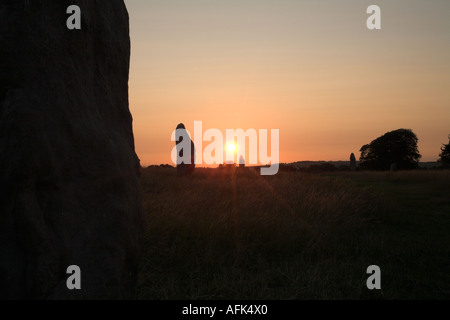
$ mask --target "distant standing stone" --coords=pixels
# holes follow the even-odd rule
[[[351,153],[350,158],[350,167],[351,171],[355,171],[356,169],[356,158],[354,154],[355,153]]]
[[[245,166],[245,160],[243,156],[241,154],[239,161],[239,166],[240,168],[244,168]]]
[[[176,129],[176,135],[177,157],[177,175],[182,176],[193,173],[195,168],[195,147],[193,141],[189,137],[183,123],[180,123]],[[183,146],[187,146],[184,142],[184,138],[189,139],[188,145],[190,145],[190,149],[186,150]],[[185,152],[189,152],[191,154],[185,154]]]

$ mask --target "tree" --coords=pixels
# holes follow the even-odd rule
[[[442,147],[441,148],[441,153],[439,154],[440,158],[439,161],[445,169],[446,168],[450,168],[450,135],[448,136],[449,140],[449,143],[445,145],[444,143]]]
[[[421,156],[419,153],[417,145],[418,139],[414,132],[410,129],[399,129],[394,131],[388,132],[374,140],[369,144],[362,146],[360,150],[361,154],[360,159],[360,167],[364,169],[375,170],[389,170],[393,165],[402,170],[414,169],[418,167],[418,163]]]

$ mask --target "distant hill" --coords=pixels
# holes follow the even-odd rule
[[[345,167],[349,169],[350,161],[296,161],[298,162],[286,163],[280,163],[280,170],[285,170],[290,171],[300,169],[306,169],[312,167],[319,167],[326,168],[326,166],[333,166],[337,169],[341,169]],[[420,162],[418,166],[422,169],[435,169],[440,167],[440,164],[436,161],[432,162]],[[147,167],[175,168],[174,166],[167,164],[162,164],[160,165],[151,165]],[[248,166],[256,169],[262,166]],[[357,161],[357,165],[360,163]]]
[[[296,162],[289,163],[286,165],[296,166],[294,167],[302,168],[306,168],[312,166],[310,165],[315,165],[330,164],[336,166],[334,167],[344,166],[348,166],[350,165],[350,161],[298,161]],[[358,160],[357,163],[358,164],[359,164]]]
[[[425,169],[430,169],[434,168],[441,167],[440,163],[439,163],[436,161],[432,162],[419,162],[419,167]]]
[[[304,168],[308,168],[312,166],[328,165],[332,165],[336,167],[337,168],[344,166],[349,166],[350,162],[351,161],[299,161],[295,162],[282,164],[284,166],[288,166],[301,169]],[[436,161],[432,161],[430,162],[421,162],[419,163],[419,167],[423,169],[432,169],[439,168],[440,164]],[[359,161],[357,161],[357,166],[359,163]]]

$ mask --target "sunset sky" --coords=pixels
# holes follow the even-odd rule
[[[130,77],[130,101],[137,153],[143,165],[171,163],[171,153],[174,143],[170,140],[172,132],[181,121],[192,134],[195,119],[203,121],[203,128],[232,129],[280,129],[280,162],[290,162],[304,160],[348,160],[352,151],[358,159],[360,147],[388,131],[408,127],[417,133],[422,161],[437,160],[442,143],[447,143],[450,132],[450,1],[446,0],[369,0],[304,0],[126,0],[130,18],[132,49]],[[373,4],[380,5],[382,12],[382,30],[368,31],[366,8]]]

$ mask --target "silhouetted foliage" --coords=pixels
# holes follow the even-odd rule
[[[441,153],[439,154],[440,158],[439,161],[445,169],[446,168],[450,168],[450,135],[448,136],[449,140],[449,143],[445,145],[445,143],[441,148]]]
[[[393,164],[399,170],[417,169],[420,156],[417,145],[418,139],[414,132],[409,129],[399,129],[394,131],[389,132],[374,140],[369,144],[362,146],[360,150],[361,154],[360,159],[360,167],[364,169],[375,170],[390,170]]]
[[[150,165],[146,167],[149,168],[167,168],[165,169],[171,168],[171,169],[175,168],[174,166],[167,164],[161,164],[159,165]]]

